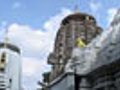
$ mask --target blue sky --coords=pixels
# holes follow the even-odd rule
[[[48,71],[51,67],[46,64],[47,57],[50,51],[52,51],[54,42],[55,35],[59,27],[61,20],[68,15],[74,12],[74,7],[76,3],[79,5],[80,10],[81,14],[82,12],[86,13],[91,14],[97,19],[98,23],[98,25],[104,28],[104,29],[108,28],[109,25],[117,11],[118,8],[120,8],[120,0],[0,0],[0,41],[3,41],[3,38],[5,34],[5,30],[7,26],[9,32],[10,42],[16,45],[21,48],[22,53],[21,58],[22,56],[22,65],[23,71],[22,75],[23,75],[22,81],[23,83],[22,84],[25,89],[26,90],[36,90],[37,85],[37,81],[42,79],[41,75],[44,71]]]
[[[16,22],[18,22],[20,24],[26,24],[30,25],[34,28],[41,28],[44,22],[50,18],[52,16],[60,12],[61,8],[67,8],[71,10],[74,10],[74,6],[76,3],[77,2],[80,7],[80,11],[83,12],[91,13],[91,10],[89,6],[90,2],[98,3],[100,2],[102,6],[103,7],[100,7],[98,14],[100,14],[102,19],[106,17],[107,11],[110,8],[118,8],[119,6],[119,0],[1,0],[0,3],[0,10],[1,12],[0,17],[0,21],[5,21],[5,20],[10,24]],[[107,23],[104,20],[100,22],[99,23]],[[103,24],[103,27],[105,27]]]

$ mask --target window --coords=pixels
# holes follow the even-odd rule
[[[0,88],[0,90],[7,90],[4,88]]]
[[[61,56],[60,54],[58,58],[61,59],[62,58],[62,54]]]
[[[5,63],[6,59],[5,61],[6,57],[6,53],[3,53],[1,57],[0,64],[0,71],[3,71],[4,72],[5,67]]]
[[[61,47],[64,45],[61,43],[58,45]]]

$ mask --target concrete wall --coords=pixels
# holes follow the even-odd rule
[[[66,74],[68,75],[63,76],[56,81],[55,83],[50,86],[50,90],[75,90],[74,87],[75,89],[74,82],[74,75]]]
[[[2,74],[4,78],[2,78],[4,82],[5,83],[3,88],[6,88],[6,90],[21,90],[21,71],[22,73],[21,69],[21,65],[20,54],[19,53],[14,51],[7,48],[0,48],[0,57],[2,53],[5,52],[7,54],[5,67],[5,71],[4,72],[0,72],[0,74]],[[0,84],[2,84],[1,82]]]

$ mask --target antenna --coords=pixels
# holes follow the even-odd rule
[[[7,43],[9,42],[8,32],[9,33],[8,29],[6,29],[5,32],[4,43],[4,47],[7,47]]]

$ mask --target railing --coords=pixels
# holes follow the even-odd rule
[[[2,89],[9,88],[8,84],[9,86],[9,83],[8,79],[5,73],[0,73],[0,90]]]

